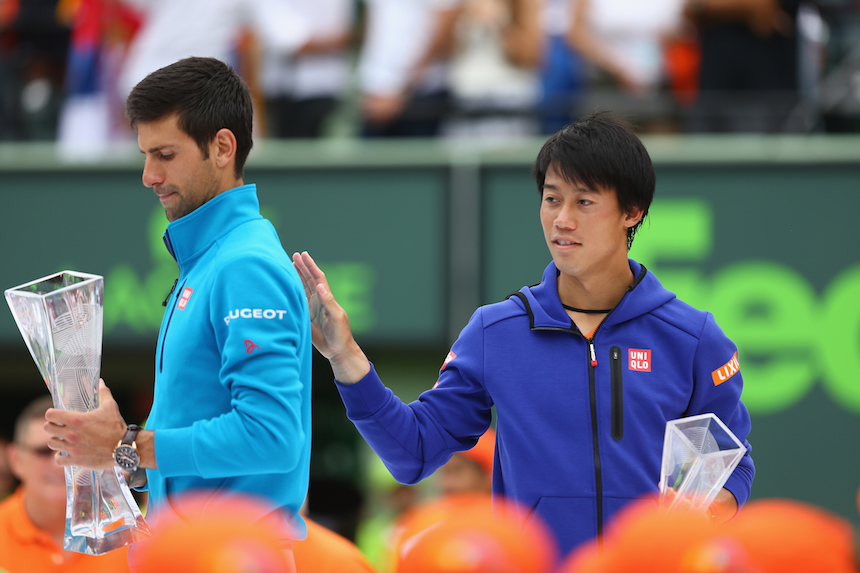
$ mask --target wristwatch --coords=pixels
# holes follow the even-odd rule
[[[132,424],[127,426],[127,431],[114,450],[113,454],[116,465],[126,472],[134,472],[139,468],[140,459],[135,441],[138,433],[142,428],[137,425]]]

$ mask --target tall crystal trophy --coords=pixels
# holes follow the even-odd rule
[[[97,408],[102,346],[103,303],[103,276],[64,271],[6,290],[5,296],[21,334],[51,394],[55,408],[83,412]],[[66,497],[66,521],[64,549],[90,555],[101,555],[149,536],[150,532],[119,468],[95,471],[75,466],[65,467]]]
[[[670,490],[674,492],[668,511],[679,510],[704,511],[713,501],[745,453],[746,448],[715,414],[708,413],[669,421],[666,427],[661,471],[660,492],[662,496],[670,495]]]

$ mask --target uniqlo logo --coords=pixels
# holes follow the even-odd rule
[[[193,289],[186,287],[183,291],[181,296],[176,307],[180,310],[184,310],[193,292]]]
[[[648,372],[651,371],[651,349],[630,349],[629,351],[629,370]]]

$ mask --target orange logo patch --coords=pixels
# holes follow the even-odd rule
[[[450,361],[456,358],[456,354],[451,351],[450,350],[444,361],[440,369],[440,374],[445,369]],[[435,389],[439,384],[438,378],[437,380],[431,389]]]
[[[449,352],[444,361],[443,364],[440,369],[440,372],[444,370],[447,366],[450,361],[456,358],[456,355],[452,352],[454,351],[449,351]]]
[[[715,385],[719,385],[727,380],[740,370],[739,362],[738,359],[736,351],[730,361],[720,368],[712,372],[712,378]]]

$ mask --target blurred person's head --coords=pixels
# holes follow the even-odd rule
[[[26,510],[37,527],[46,528],[65,525],[66,492],[64,470],[55,461],[55,452],[48,448],[49,435],[44,429],[46,411],[54,406],[50,394],[38,398],[28,404],[19,415],[15,423],[13,440],[7,449],[9,461],[12,471],[24,488]]]
[[[627,229],[627,249],[631,246],[635,234],[646,217],[655,192],[656,177],[651,159],[644,146],[629,125],[607,112],[595,112],[579,119],[548,138],[537,156],[533,169],[538,191],[542,198],[547,172],[551,169],[568,183],[603,192],[614,192],[621,212],[629,214],[641,209],[642,215],[636,224]]]
[[[808,503],[787,499],[764,499],[749,502],[734,519],[726,523],[723,534],[741,546],[745,552],[756,573],[858,573],[854,528],[849,521],[829,511]]]
[[[151,73],[133,88],[126,102],[126,112],[132,129],[138,131],[141,125],[159,122],[172,116],[176,117],[178,128],[196,143],[204,159],[208,158],[211,151],[211,144],[221,129],[227,129],[234,135],[236,143],[234,173],[236,178],[242,178],[245,162],[253,144],[252,135],[253,113],[252,101],[248,86],[234,70],[219,60],[212,58],[191,57],[179,61]]]
[[[714,546],[712,551],[703,549],[717,531],[717,526],[707,517],[699,513],[683,511],[671,512],[650,499],[643,499],[631,503],[618,514],[609,525],[602,540],[602,550],[596,541],[581,546],[569,554],[559,573],[627,573],[631,572],[652,573],[753,573],[747,571],[743,555],[734,544],[730,543],[720,547]]]
[[[602,551],[595,542],[575,550],[562,567],[559,573],[625,573],[632,571],[647,573],[858,573],[853,528],[846,520],[812,505],[791,500],[774,499],[750,502],[730,521],[720,524],[697,512],[675,511],[671,512],[649,500],[635,502],[621,512],[610,525],[604,538]]]
[[[473,492],[490,494],[492,490],[492,475],[494,462],[495,442],[495,432],[491,427],[481,437],[473,448],[462,452],[455,453],[448,462],[438,470],[439,488],[444,495]]]
[[[162,573],[168,571],[180,571],[184,573],[280,573],[292,570],[292,558],[289,554],[289,540],[293,533],[277,519],[257,519],[262,514],[274,517],[265,501],[249,495],[234,495],[228,498],[215,498],[202,492],[183,495],[175,507],[183,514],[166,512],[152,520],[152,538],[136,543],[132,569],[141,573]]]
[[[441,505],[429,504],[413,513],[411,521],[405,524],[395,546],[395,573],[552,573],[557,560],[557,549],[550,530],[539,518],[512,502],[499,499],[492,501],[485,496],[465,495],[446,498]]]

